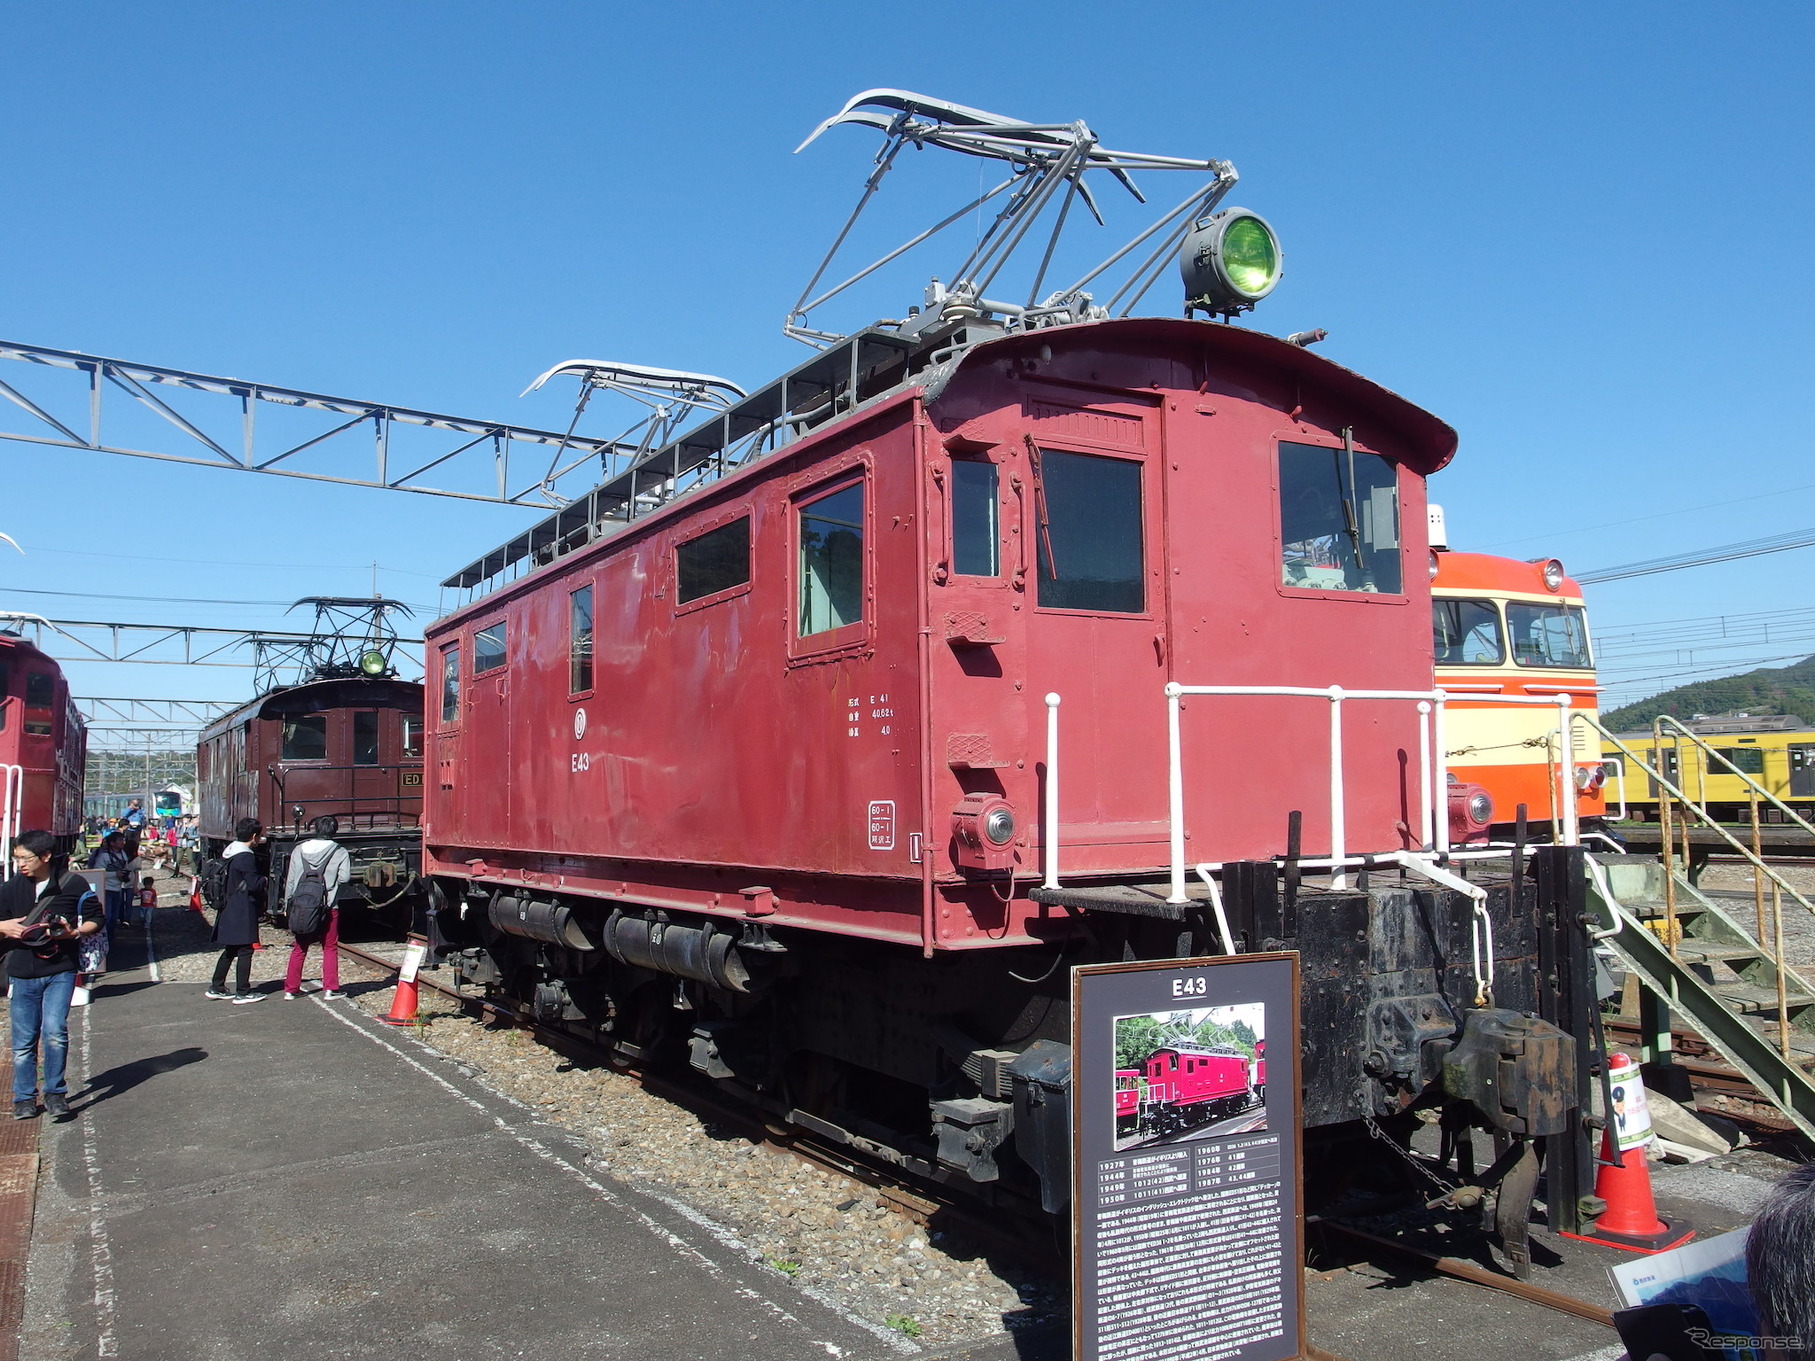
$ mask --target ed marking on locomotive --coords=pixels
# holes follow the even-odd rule
[[[575,710],[573,721],[573,736],[576,741],[583,739],[587,726],[587,717],[586,710],[582,707]]]
[[[874,851],[892,851],[896,843],[895,820],[895,805],[893,801],[871,801],[868,806],[868,847]]]

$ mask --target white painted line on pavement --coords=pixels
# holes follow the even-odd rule
[[[390,1052],[467,1105],[491,1119],[498,1128],[528,1150],[571,1174],[602,1200],[630,1214],[677,1251],[694,1259],[706,1272],[722,1280],[727,1279],[720,1266],[693,1245],[607,1187],[492,1111],[424,1064],[407,1054],[387,1035],[360,1024],[317,996],[310,999],[341,1023]],[[923,1350],[899,1333],[864,1318],[819,1291],[795,1283],[795,1287],[854,1326],[873,1335],[903,1354],[916,1355]],[[638,1191],[676,1211],[740,1256],[756,1260],[734,1232],[676,1200],[650,1191]],[[727,1281],[739,1295],[757,1302],[774,1315],[797,1324],[801,1322],[779,1304],[738,1283]],[[502,1098],[529,1114],[529,1108],[500,1092]]]
[[[91,1119],[85,1118],[81,1121],[82,1154],[89,1196],[88,1213],[97,1333],[97,1353],[101,1358],[119,1355],[115,1331],[116,1303],[111,1247],[104,1220],[101,1201],[100,1164]],[[85,1088],[92,1083],[89,1019],[93,1009],[83,1008],[80,1022],[80,1061]]]

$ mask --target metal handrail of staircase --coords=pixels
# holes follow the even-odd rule
[[[1789,884],[1758,855],[1714,819],[1684,790],[1606,728],[1596,718],[1584,713],[1575,713],[1571,721],[1585,724],[1599,733],[1664,789],[1674,796],[1705,825],[1715,832],[1737,852],[1807,910],[1815,915],[1815,905]],[[1762,796],[1785,813],[1801,827],[1815,835],[1815,826],[1744,773],[1735,771],[1736,776],[1744,781],[1749,789]],[[1661,727],[1665,721],[1678,728],[1696,744],[1712,751],[1712,747],[1675,720],[1664,717],[1654,722],[1654,732],[1661,738]]]

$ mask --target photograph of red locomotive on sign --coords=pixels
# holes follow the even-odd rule
[[[1156,1142],[1265,1129],[1265,1008],[1260,1002],[1237,1005],[1116,1017],[1114,1035],[1116,1124],[1117,1149]]]

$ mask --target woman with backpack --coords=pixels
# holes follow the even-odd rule
[[[287,965],[284,997],[294,1001],[301,993],[302,973],[310,946],[320,945],[324,1000],[340,999],[338,967],[338,897],[340,888],[350,880],[350,859],[346,850],[332,839],[339,827],[334,817],[319,817],[310,825],[314,836],[298,845],[289,862],[284,899],[289,927],[294,937]]]

